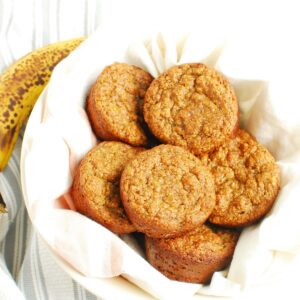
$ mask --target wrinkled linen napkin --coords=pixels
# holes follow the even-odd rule
[[[121,275],[159,299],[186,299],[195,294],[222,296],[226,297],[239,295],[240,291],[259,289],[260,295],[269,293],[270,288],[280,282],[282,289],[291,284],[292,280],[299,271],[300,229],[299,207],[300,151],[300,124],[295,111],[288,106],[288,94],[281,81],[268,70],[268,65],[260,64],[254,66],[250,48],[246,49],[232,37],[215,33],[210,35],[200,31],[192,33],[140,33],[129,35],[120,30],[113,32],[102,28],[85,41],[82,45],[56,67],[48,86],[41,96],[30,118],[24,138],[22,157],[22,181],[27,209],[34,225],[51,249],[75,269],[87,276],[103,278]],[[260,224],[245,229],[240,238],[228,271],[215,273],[209,286],[171,281],[148,264],[141,250],[133,238],[127,236],[120,238],[103,227],[75,211],[69,191],[76,165],[87,151],[97,143],[96,139],[92,131],[84,108],[87,95],[91,86],[103,68],[114,62],[124,62],[136,65],[148,71],[155,77],[171,66],[189,62],[202,62],[214,67],[228,77],[235,89],[239,102],[241,114],[241,126],[254,135],[274,155],[281,170],[281,192],[272,210]],[[248,56],[239,54],[246,50]]]

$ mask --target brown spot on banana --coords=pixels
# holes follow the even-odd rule
[[[56,65],[82,42],[85,38],[78,38],[70,40],[59,42],[36,50],[28,54],[17,61],[7,69],[4,73],[0,75],[0,172],[4,169],[11,155],[21,127],[27,119],[36,101],[51,77],[52,71]]]
[[[5,208],[6,207],[1,194],[0,195],[0,215],[2,213],[6,213],[7,212]]]

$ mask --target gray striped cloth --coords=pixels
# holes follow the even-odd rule
[[[27,214],[22,197],[19,166],[20,162],[21,138],[20,138],[7,167],[0,175],[0,193],[6,205],[8,213],[0,216],[0,300],[20,300],[26,299],[30,300],[57,299],[82,299],[93,300],[98,298],[84,289],[75,282],[59,267],[46,247],[33,228]],[[99,24],[102,1],[91,0],[87,1],[83,0],[70,1],[64,0],[0,0],[0,68],[1,72],[17,59],[31,50],[52,42],[90,34]]]

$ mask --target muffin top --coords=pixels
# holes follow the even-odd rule
[[[205,262],[209,263],[214,261],[216,257],[226,257],[228,253],[232,254],[234,248],[240,234],[238,231],[221,228],[211,225],[204,224],[193,231],[183,236],[166,239],[152,239],[151,241],[156,244],[156,246],[170,255],[174,255],[182,259],[186,259],[191,262],[199,263]]]
[[[143,232],[152,237],[168,237],[181,235],[204,223],[212,211],[215,204],[215,195],[213,178],[208,170],[201,164],[200,160],[186,150],[180,147],[169,145],[161,145],[140,154],[126,166],[121,178],[121,196],[126,211],[130,219],[139,231]]]
[[[135,231],[135,228],[127,217],[120,199],[119,190],[119,183],[122,171],[127,163],[143,150],[142,148],[136,148],[120,142],[110,141],[112,142],[102,142],[88,152],[82,160],[77,168],[72,189],[72,194],[75,206],[77,210],[116,233],[127,233]]]
[[[221,145],[227,137],[233,136],[239,124],[238,104],[234,91],[229,82],[217,71],[203,64],[197,63],[178,65],[171,68],[162,74],[152,82],[146,93],[144,107],[144,114],[145,120],[154,135],[163,142],[184,147],[188,149],[195,154],[205,153],[210,151]]]
[[[92,88],[87,101],[87,110],[93,128],[97,136],[102,139],[109,140],[119,140],[135,146],[146,145],[147,141],[147,137],[144,130],[145,124],[142,116],[144,96],[153,78],[149,73],[135,66],[122,63],[115,63],[103,69]]]
[[[253,223],[259,219],[270,210],[275,200],[280,188],[280,178],[279,169],[272,155],[250,135],[245,131],[240,129],[234,139],[230,140],[213,153],[202,156],[201,161],[209,168],[215,179],[216,193],[216,205],[209,219],[210,222],[220,225],[231,227],[245,226]]]

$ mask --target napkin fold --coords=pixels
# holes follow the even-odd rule
[[[204,29],[187,34],[170,32],[149,34],[143,36],[140,32],[129,36],[121,30],[115,32],[104,27],[88,39],[68,57],[56,67],[48,86],[40,98],[29,121],[24,139],[22,159],[23,163],[23,186],[27,209],[34,225],[52,250],[65,260],[79,272],[87,276],[103,278],[121,275],[159,299],[186,299],[196,294],[230,297],[244,291],[279,282],[285,276],[292,276],[291,264],[299,261],[298,257],[300,246],[300,219],[297,215],[299,210],[299,188],[297,184],[300,178],[300,139],[297,134],[300,128],[300,124],[295,115],[296,111],[284,109],[290,102],[280,96],[282,92],[263,64],[254,70],[250,60],[247,65],[247,58],[251,53],[251,48],[241,56],[245,58],[242,66],[237,64],[235,55],[240,48],[233,38],[217,32],[208,34]],[[171,281],[156,270],[143,258],[131,237],[120,238],[100,225],[73,210],[69,195],[69,190],[76,166],[85,153],[96,144],[96,139],[92,131],[84,108],[89,89],[103,68],[116,61],[137,65],[146,70],[156,77],[171,66],[189,62],[203,62],[212,66],[224,73],[229,79],[234,87],[238,97],[241,111],[241,124],[274,154],[281,171],[281,191],[273,209],[260,224],[245,229],[241,236],[228,272],[216,272],[209,286]]]

